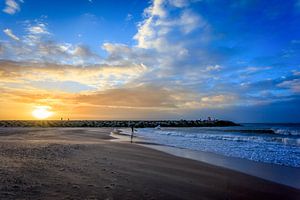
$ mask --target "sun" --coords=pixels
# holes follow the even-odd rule
[[[53,115],[53,112],[50,110],[53,109],[49,106],[36,106],[34,110],[33,109],[32,114],[35,118],[40,119],[46,119]]]

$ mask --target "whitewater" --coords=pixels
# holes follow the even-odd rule
[[[299,168],[300,166],[300,124],[242,124],[242,126],[232,127],[203,127],[181,128],[167,128],[163,127],[158,129],[152,128],[146,128],[138,129],[135,134],[139,137],[151,142],[163,145],[168,146],[191,150],[209,152],[226,156],[246,159],[254,161]]]

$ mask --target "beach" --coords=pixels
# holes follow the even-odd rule
[[[300,199],[300,190],[224,168],[201,162],[172,155],[134,143],[114,141],[110,134],[113,128],[0,128],[0,175],[1,179],[0,192],[0,199]]]

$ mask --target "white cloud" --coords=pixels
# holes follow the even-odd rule
[[[260,72],[264,72],[272,69],[272,67],[270,66],[250,66],[245,68],[237,71],[240,73],[238,74],[243,75],[248,75],[255,74]]]
[[[170,4],[176,7],[180,8],[185,7],[189,5],[189,0],[169,0]]]
[[[101,61],[100,56],[95,53],[90,49],[86,46],[78,44],[62,43],[57,42],[52,39],[52,34],[48,31],[47,24],[38,20],[33,21],[35,22],[27,21],[25,23],[25,30],[26,34],[22,36],[22,38],[18,37],[9,29],[2,30],[6,35],[12,39],[19,42],[17,44],[9,42],[0,41],[2,55],[1,59],[20,61],[42,62],[46,62],[64,64],[84,65],[94,63],[98,63]]]
[[[134,38],[138,43],[137,47],[144,48],[154,48],[161,52],[165,47],[172,47],[176,46],[175,50],[179,48],[180,41],[176,41],[171,43],[169,42],[171,35],[186,34],[190,33],[198,28],[203,28],[203,36],[207,32],[209,25],[202,17],[199,13],[196,13],[187,7],[179,6],[179,5],[183,4],[187,6],[190,3],[183,3],[186,1],[179,1],[176,3],[172,1],[160,0],[154,0],[153,5],[146,9],[145,14],[146,18],[143,22],[139,24],[138,31]],[[174,16],[169,13],[174,10],[174,9],[178,9],[178,14]],[[182,33],[177,33],[176,30],[180,29]],[[185,51],[183,47],[182,46],[183,51]]]
[[[171,77],[178,76],[179,73],[183,77],[188,77],[193,72],[197,72],[202,73],[194,78],[201,79],[200,77],[207,76],[206,66],[214,66],[218,63],[220,63],[218,59],[214,59],[213,55],[206,48],[212,37],[210,26],[201,15],[201,13],[194,11],[192,6],[193,2],[191,1],[177,3],[167,0],[163,1],[159,0],[154,0],[152,5],[144,12],[146,13],[144,21],[138,25],[138,31],[134,38],[137,42],[136,48],[150,51],[156,62],[151,65],[156,77],[170,82],[166,84],[181,84],[181,80],[177,80]],[[192,80],[187,78],[184,84],[188,84]],[[197,80],[193,80],[194,84]]]
[[[207,72],[212,71],[219,71],[223,68],[219,65],[213,65],[215,66],[210,66],[206,67],[206,71],[209,71]]]
[[[206,22],[198,15],[189,10],[185,10],[181,16],[180,18],[179,25],[180,23],[182,27],[182,31],[187,34],[194,30],[198,27],[200,26],[204,27],[206,24]]]
[[[300,92],[300,79],[296,79],[292,80],[288,80],[281,83],[276,86],[280,87],[290,89],[295,92],[298,93]]]
[[[129,53],[131,51],[130,47],[126,46],[128,45],[120,44],[104,43],[102,46],[102,48],[111,54],[114,54],[115,52],[120,53],[120,52],[125,53]]]
[[[166,13],[163,7],[165,2],[165,0],[154,0],[153,5],[147,9],[145,13],[146,15],[148,14],[154,16],[165,17],[166,15]]]
[[[38,62],[37,63],[17,62],[5,61],[1,60],[0,63],[0,83],[9,82],[30,83],[30,81],[43,81],[47,78],[47,81],[57,82],[70,81],[79,83],[88,86],[102,90],[121,86],[130,82],[138,78],[148,70],[146,66],[142,64],[138,65],[137,64],[125,65],[109,65],[105,64],[89,65],[83,66],[54,64]]]
[[[3,32],[9,37],[14,40],[19,41],[20,41],[19,37],[18,37],[13,33],[11,29],[4,29]]]
[[[15,13],[20,11],[20,7],[19,3],[23,3],[23,0],[15,1],[17,0],[5,0],[5,5],[7,6],[3,9],[3,13],[4,12],[11,15],[15,14]]]
[[[28,26],[27,31],[32,34],[36,35],[41,34],[49,34],[49,32],[48,32],[46,24],[40,22],[40,23],[35,24],[37,25],[32,25]]]

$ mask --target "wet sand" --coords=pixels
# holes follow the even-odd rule
[[[195,160],[230,169],[267,180],[292,187],[300,190],[300,168],[295,167],[291,167],[266,163],[259,162],[233,157],[224,156],[222,155],[209,152],[195,151],[187,149],[183,149],[172,147],[153,144],[141,143],[145,146],[168,153],[172,155]]]
[[[219,167],[196,161],[174,156],[135,144],[116,142],[112,142],[109,133],[111,128],[0,128],[0,199],[300,199],[300,191],[292,188]]]

